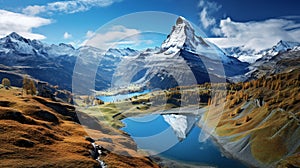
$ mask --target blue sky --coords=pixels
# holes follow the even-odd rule
[[[299,23],[300,17],[300,1],[296,0],[275,0],[271,1],[251,0],[153,0],[149,1],[143,0],[71,0],[64,1],[60,0],[28,0],[24,1],[16,0],[0,0],[0,36],[2,37],[14,31],[28,38],[42,40],[48,43],[70,43],[78,47],[91,36],[95,34],[100,27],[119,17],[136,12],[147,11],[161,11],[183,16],[204,31],[207,37],[219,37],[211,39],[214,43],[223,47],[227,45],[244,45],[250,48],[264,47],[268,45],[272,45],[281,39],[291,41],[296,41],[300,39]],[[118,25],[118,31],[133,33],[143,32],[151,22],[146,21],[143,23],[136,23],[128,26]],[[167,36],[156,34],[151,43],[148,35],[136,37],[140,40],[150,45],[157,45]],[[161,24],[155,23],[157,27],[161,28],[163,32],[170,32],[175,20],[164,20],[157,18],[162,20]],[[134,47],[138,48],[142,46],[135,45]],[[113,34],[116,36],[121,32]]]

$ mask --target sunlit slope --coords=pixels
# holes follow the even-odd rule
[[[99,163],[90,157],[89,149],[92,149],[92,145],[84,137],[89,136],[96,138],[97,143],[104,147],[103,156],[100,158],[110,167],[156,167],[155,163],[140,155],[136,151],[136,145],[129,136],[118,130],[107,127],[93,118],[83,113],[77,111],[72,105],[36,96],[22,96],[20,88],[12,88],[8,90],[0,88],[0,140],[1,144],[0,153],[0,167],[94,167],[99,167]],[[86,127],[80,125],[77,116],[79,115],[91,124]],[[132,156],[140,156],[136,158]],[[127,155],[120,155],[124,153]]]
[[[217,111],[222,112],[220,120],[217,125],[215,132],[218,142],[222,144],[224,148],[235,156],[255,166],[278,166],[287,165],[300,166],[299,160],[300,142],[300,68],[293,68],[272,76],[262,78],[248,82],[231,85],[224,103],[218,101],[217,105],[215,100],[210,102],[211,111]],[[214,115],[205,118],[207,125],[211,125],[216,121]],[[225,105],[224,110],[218,110],[221,105]]]

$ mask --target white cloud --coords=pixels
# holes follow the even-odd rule
[[[119,46],[117,45],[132,44],[137,43],[140,41],[139,37],[140,31],[136,29],[131,29],[121,25],[116,25],[112,27],[106,32],[96,32],[88,31],[86,35],[86,36],[91,38],[84,41],[82,45],[86,45],[91,46],[105,50],[109,48]]]
[[[217,11],[222,7],[222,6],[215,2],[212,2],[208,0],[200,0],[199,3],[199,5],[197,6],[202,7],[206,7],[212,10]]]
[[[23,9],[22,11],[23,13],[28,15],[32,15],[32,16],[37,14],[40,13],[44,12],[46,11],[46,7],[44,6],[32,5],[34,6],[29,6]]]
[[[45,5],[41,5],[27,6],[27,7],[23,9],[23,13],[27,14],[34,15],[44,12],[48,12],[51,13],[55,12],[70,13],[74,13],[81,12],[89,10],[93,7],[104,7],[112,5],[114,3],[122,1],[123,0],[70,0],[68,1],[62,1],[52,2]]]
[[[63,36],[64,39],[68,39],[72,37],[72,35],[67,32],[65,32]]]
[[[201,11],[199,14],[200,20],[204,28],[207,29],[207,28],[216,24],[216,19],[211,16],[211,14],[217,11],[221,8],[221,5],[218,4],[214,2],[212,2],[205,0],[200,0],[198,6],[203,9]]]
[[[271,19],[263,21],[241,22],[237,22],[233,21],[229,18],[220,21],[219,29],[215,31],[224,38],[211,39],[211,41],[215,43],[221,47],[244,46],[245,49],[253,49],[257,51],[271,47],[281,40],[290,41],[296,41],[300,42],[300,29],[294,29],[297,24],[294,21],[285,19]]]
[[[208,16],[207,10],[208,9],[204,8],[203,9],[200,13],[200,19],[203,25],[203,26],[205,29],[212,25],[213,25],[217,22],[216,21],[215,19]]]
[[[222,7],[215,2],[207,0],[200,0],[198,5],[201,10],[199,17],[204,29],[210,28],[211,33],[219,37],[220,38],[209,38],[207,39],[216,44],[222,48],[242,46],[244,50],[245,49],[249,49],[258,51],[264,49],[269,48],[277,44],[280,40],[291,41],[295,41],[300,42],[300,24],[295,22],[294,20],[299,20],[300,16],[288,16],[280,18],[261,21],[241,22],[233,21],[229,18],[220,20],[213,17],[212,18],[212,14],[217,11]]]
[[[32,33],[32,29],[35,28],[45,25],[51,24],[51,20],[39,17],[29,16],[23,14],[17,13],[12,12],[4,10],[0,10],[0,37],[3,37],[11,33],[11,32],[15,32],[27,38],[32,39],[43,39],[47,38],[45,36],[40,34]]]

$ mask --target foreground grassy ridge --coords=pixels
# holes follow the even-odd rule
[[[72,166],[83,167],[92,167],[98,165],[95,161],[89,157],[88,149],[90,144],[84,140],[85,133],[82,127],[74,123],[74,119],[72,115],[62,115],[31,97],[24,96],[15,96],[20,94],[20,89],[15,88],[10,90],[0,89],[0,128],[1,132],[0,137],[1,146],[0,153],[0,167],[68,167]],[[66,104],[66,112],[70,112],[72,107]],[[51,102],[56,106],[55,102]],[[40,100],[45,100],[41,98]]]
[[[216,134],[222,137],[229,137],[233,141],[237,141],[245,137],[250,136],[250,143],[252,155],[260,162],[268,164],[276,164],[282,166],[292,166],[300,167],[300,163],[294,160],[300,160],[299,156],[300,146],[300,69],[293,69],[295,70],[285,72],[269,77],[264,77],[260,79],[244,83],[235,84],[231,85],[225,100],[225,107],[216,129]],[[219,107],[215,102],[211,102],[212,109],[216,109]],[[215,122],[213,117],[207,119],[212,123]]]
[[[156,165],[146,158],[137,153],[135,144],[129,136],[118,130],[106,127],[84,113],[76,112],[74,107],[68,104],[52,101],[52,100],[34,96],[22,96],[21,89],[13,88],[7,90],[3,88],[0,91],[0,140],[1,144],[0,155],[0,167],[91,167],[98,166],[98,163],[90,157],[88,150],[92,148],[91,144],[83,136],[87,136],[87,132],[101,145],[107,150],[102,158],[109,167],[156,167]],[[85,127],[78,124],[77,114],[92,124]]]

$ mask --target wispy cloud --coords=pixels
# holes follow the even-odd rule
[[[16,13],[4,10],[0,10],[0,37],[1,37],[5,36],[12,32],[15,32],[27,38],[32,39],[43,39],[47,38],[43,35],[35,33],[32,33],[32,29],[35,28],[50,24],[51,20],[39,17],[31,16],[23,15],[25,14]]]
[[[206,0],[200,0],[199,3],[199,8],[201,8],[201,12],[199,14],[200,20],[204,28],[207,29],[207,28],[216,24],[216,19],[210,15],[212,14],[220,9],[222,6],[214,2],[213,2]]]
[[[246,49],[253,49],[258,51],[264,49],[269,48],[276,44],[279,40],[292,41],[296,41],[300,42],[300,32],[299,25],[292,20],[282,19],[271,19],[263,21],[241,22],[237,22],[233,21],[229,18],[220,21],[218,30],[219,35],[224,38],[210,39],[215,43],[221,47],[243,46]]]
[[[131,45],[139,42],[139,34],[141,33],[139,30],[135,29],[128,28],[124,26],[120,25],[116,25],[116,26],[111,27],[108,31],[103,33],[103,32],[100,33],[89,31],[85,34],[88,39],[84,41],[82,45],[86,45],[91,46],[105,50],[109,48],[119,46],[117,45],[122,45],[126,44]]]
[[[99,32],[87,31],[86,36],[86,40],[79,46],[91,46],[105,50],[109,49],[110,48],[126,48],[128,47],[136,49],[145,49],[153,45],[157,45],[155,39],[148,40],[150,39],[145,36],[148,34],[143,34],[140,30],[136,29],[128,28],[122,25],[116,25],[111,27],[104,32]]]
[[[30,15],[36,15],[40,13],[46,12],[51,13],[55,12],[70,13],[74,13],[81,12],[89,10],[93,7],[104,7],[112,5],[114,3],[122,1],[123,0],[70,0],[68,1],[62,1],[52,2],[45,5],[40,5],[28,6],[22,10],[23,12],[24,13]]]
[[[28,6],[22,10],[23,13],[29,15],[31,15],[32,16],[46,11],[46,6],[32,5],[34,6]]]
[[[65,32],[63,36],[64,39],[68,39],[73,37],[72,36],[70,33],[66,32]]]

